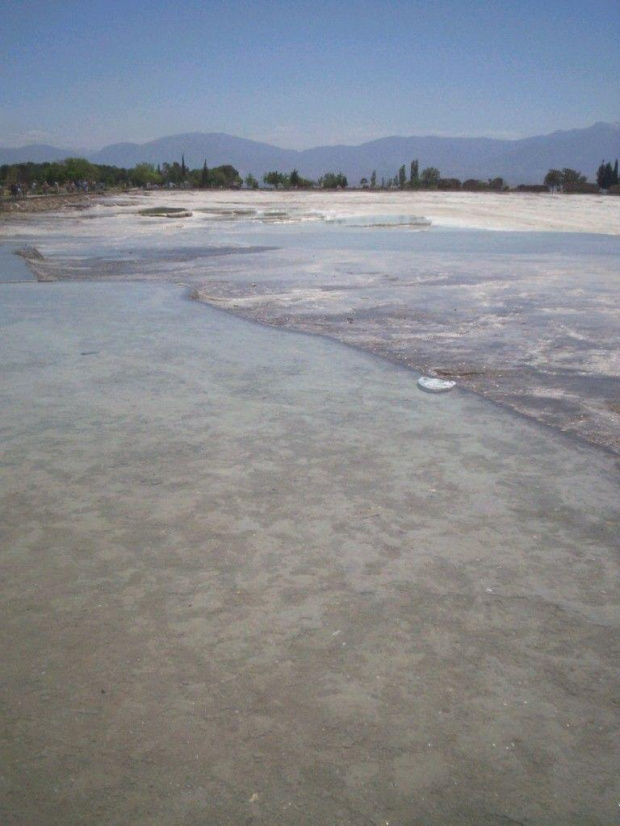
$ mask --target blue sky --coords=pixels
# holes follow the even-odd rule
[[[167,0],[2,0],[0,7],[0,144],[7,146],[38,142],[70,147],[98,148],[111,142],[148,140],[165,135],[193,131],[222,131],[291,148],[340,143],[357,143],[389,135],[433,134],[520,137],[620,120],[620,0],[445,0],[374,2],[367,0],[227,0]]]

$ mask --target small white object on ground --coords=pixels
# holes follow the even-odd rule
[[[431,377],[422,376],[418,380],[417,384],[420,389],[426,392],[433,393],[440,393],[450,391],[456,386],[456,382],[452,381],[448,381]]]

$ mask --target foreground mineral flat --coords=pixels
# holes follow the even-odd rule
[[[614,675],[618,615],[611,588],[617,574],[617,471],[612,458],[503,411],[459,390],[439,397],[418,392],[413,373],[336,343],[252,325],[185,299],[183,291],[165,284],[2,284],[2,457],[2,727],[0,821],[11,826],[273,824],[575,825],[612,823],[616,815],[618,749]]]

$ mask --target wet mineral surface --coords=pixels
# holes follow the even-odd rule
[[[115,280],[168,281],[190,285],[199,300],[273,326],[321,334],[385,357],[420,372],[447,379],[528,416],[610,450],[620,452],[620,218],[619,199],[587,197],[473,196],[402,198],[287,197],[277,193],[167,194],[107,201],[87,213],[40,217],[9,224],[10,234],[39,249],[46,258],[31,263],[40,280]],[[182,209],[191,210],[191,218],[146,217],[143,210]],[[602,234],[586,232],[599,224]]]
[[[0,510],[2,712],[0,822],[55,826],[199,824],[293,826],[408,824],[482,826],[607,826],[617,815],[617,683],[618,472],[614,457],[512,414],[458,388],[439,397],[418,391],[413,372],[327,339],[272,330],[188,300],[189,290],[167,284],[79,283],[0,284],[0,331],[2,388]]]

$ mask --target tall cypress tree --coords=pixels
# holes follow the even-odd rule
[[[201,188],[207,188],[209,185],[209,171],[207,165],[206,159],[205,158],[201,176],[200,184]]]
[[[616,159],[615,162],[612,175],[612,180],[611,185],[617,185],[620,183],[619,176],[618,159]]]
[[[185,163],[184,158],[184,154],[182,154],[182,161],[181,168],[182,180],[186,179],[185,178],[187,169]]]
[[[610,163],[606,164],[603,160],[597,171],[597,182],[598,186],[602,189],[607,189],[610,184],[610,179],[613,174],[613,171]]]

